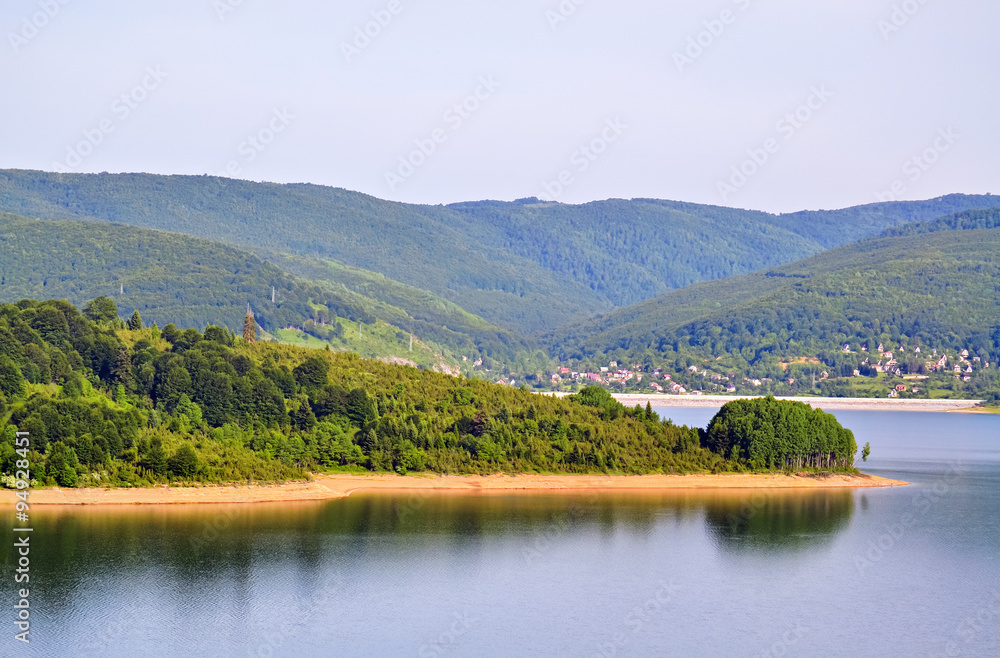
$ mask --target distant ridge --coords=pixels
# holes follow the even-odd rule
[[[157,228],[226,242],[266,258],[279,252],[373,271],[413,288],[429,291],[493,323],[521,332],[550,331],[559,325],[643,301],[698,282],[736,276],[798,260],[903,224],[929,220],[946,214],[992,205],[992,197],[953,195],[927,201],[881,203],[834,211],[813,211],[783,215],[655,199],[610,200],[578,205],[540,203],[531,197],[513,202],[486,201],[427,206],[391,202],[343,189],[304,184],[281,185],[199,176],[163,176],[143,174],[55,174],[37,171],[0,170],[0,210],[38,218],[117,222],[145,228]]]

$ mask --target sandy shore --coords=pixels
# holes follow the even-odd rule
[[[137,489],[71,489],[49,488],[30,491],[30,505],[110,505],[242,503],[321,500],[344,498],[356,492],[382,491],[387,492],[496,493],[504,492],[651,491],[690,489],[760,489],[889,487],[910,484],[869,475],[790,476],[779,474],[753,475],[730,474],[722,475],[659,475],[637,476],[567,475],[515,475],[406,477],[388,474],[338,475],[316,475],[312,482],[292,482],[278,485],[240,486],[160,487]],[[4,503],[12,505],[16,501],[14,491],[2,491],[0,497]]]
[[[980,400],[919,400],[880,398],[834,398],[812,397],[785,397],[777,396],[777,399],[803,402],[815,408],[821,408],[825,410],[868,410],[891,411],[947,411],[970,410],[978,404]],[[626,406],[632,407],[638,404],[644,407],[648,401],[652,406],[688,408],[720,408],[727,402],[738,399],[746,399],[763,396],[677,395],[655,394],[614,394],[614,398]],[[550,393],[558,397],[564,397],[567,393]]]

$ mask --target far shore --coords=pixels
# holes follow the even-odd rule
[[[777,399],[803,402],[815,408],[826,410],[859,410],[935,412],[950,411],[981,411],[975,407],[980,404],[981,400],[945,400],[923,399],[802,397],[788,397],[776,396]],[[654,394],[612,394],[613,398],[629,408],[637,404],[644,406],[648,403],[653,406],[684,408],[720,408],[726,403],[734,400],[756,398],[764,396],[680,395]],[[564,397],[571,394],[559,392],[547,394],[559,397]]]
[[[510,475],[468,476],[403,476],[388,474],[319,474],[310,481],[299,481],[270,485],[237,485],[159,486],[147,488],[91,489],[44,488],[30,491],[29,505],[138,505],[282,502],[342,499],[356,492],[416,493],[422,495],[442,493],[459,494],[536,493],[633,491],[652,492],[671,490],[700,490],[860,488],[905,486],[910,483],[863,474],[786,475],[782,474],[654,475],[627,476],[589,475]],[[12,506],[16,500],[15,491],[0,491],[0,499]]]

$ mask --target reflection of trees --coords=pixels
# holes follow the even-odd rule
[[[152,571],[161,574],[180,587],[211,587],[228,581],[242,588],[257,570],[294,564],[303,575],[318,574],[332,564],[350,574],[352,567],[370,558],[371,551],[391,552],[404,560],[428,549],[481,552],[484,538],[540,535],[553,538],[590,528],[609,533],[621,527],[648,533],[669,507],[671,515],[695,517],[701,512],[697,505],[685,503],[674,506],[653,496],[566,494],[536,495],[492,494],[474,495],[404,494],[359,494],[343,500],[282,504],[73,508],[42,508],[33,515],[32,569],[46,574],[46,591],[57,601],[67,601],[83,581]],[[9,529],[0,535],[14,542]]]
[[[707,524],[720,546],[730,549],[762,549],[779,548],[792,550],[829,542],[839,531],[846,527],[854,511],[854,497],[852,491],[844,489],[790,492],[757,492],[740,497],[719,497],[708,502],[705,507]]]
[[[472,565],[498,540],[511,543],[553,542],[587,533],[607,536],[624,530],[648,538],[658,526],[705,517],[714,537],[723,548],[798,548],[825,542],[846,525],[853,512],[853,495],[848,489],[800,492],[709,492],[705,491],[572,493],[522,495],[497,493],[477,495],[384,493],[359,495],[337,501],[233,506],[220,505],[74,509],[54,508],[33,513],[32,573],[45,574],[45,587],[38,592],[54,610],[73,600],[73,592],[88,581],[125,582],[131,577],[156,577],[181,590],[232,586],[233,596],[245,596],[256,574],[275,568],[293,568],[303,583],[313,582],[329,571],[342,572],[348,579],[379,554],[402,563],[420,559],[429,552],[444,551]],[[0,536],[14,542],[8,528]]]

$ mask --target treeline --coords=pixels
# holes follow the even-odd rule
[[[975,230],[1000,228],[1000,207],[985,209],[975,209],[949,215],[937,219],[933,221],[913,223],[891,228],[884,231],[880,237],[893,237],[910,236],[943,231]],[[1000,204],[1000,196],[995,203]]]
[[[321,339],[343,344],[343,332],[338,330],[337,319],[371,326],[379,319],[441,350],[448,349],[459,355],[480,355],[510,363],[528,354],[528,347],[511,333],[468,314],[439,312],[445,300],[412,296],[409,311],[336,285],[336,281],[312,281],[294,276],[252,254],[222,244],[188,236],[116,224],[34,220],[0,212],[0,302],[35,297],[65,298],[79,305],[100,295],[113,295],[121,307],[139,310],[148,323],[173,324],[183,328],[203,328],[211,323],[239,331],[248,301],[252,305],[258,322],[267,332],[294,325]]]
[[[103,484],[133,486],[173,479],[208,481],[279,480],[303,476],[308,471],[327,468],[364,469],[402,473],[424,470],[447,473],[540,472],[579,473],[598,472],[631,473],[721,471],[733,466],[701,445],[699,431],[661,420],[650,408],[626,409],[597,388],[570,400],[535,395],[523,390],[363,359],[355,355],[305,349],[271,343],[248,343],[223,327],[180,330],[170,323],[161,330],[144,328],[140,313],[133,314],[124,330],[113,302],[103,297],[87,305],[83,315],[66,301],[23,301],[0,305],[0,418],[9,421],[0,444],[0,470],[10,473],[15,462],[14,430],[30,432],[32,475],[40,481],[70,486]]]
[[[780,400],[770,397],[727,402],[708,425],[705,444],[714,452],[728,456],[733,461],[755,470],[781,468],[800,469],[806,467],[818,469],[841,470],[853,469],[857,446],[853,433],[841,426],[834,416],[800,402]]]

